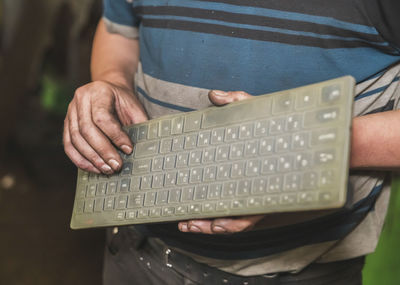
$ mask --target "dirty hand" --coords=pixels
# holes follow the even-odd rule
[[[128,136],[122,129],[122,125],[127,125],[142,122],[147,120],[147,116],[143,108],[131,89],[127,87],[104,81],[96,81],[83,86],[76,90],[74,97],[69,106],[64,123],[64,129],[63,140],[65,152],[75,165],[84,170],[96,173],[112,174],[114,171],[118,171],[122,165],[122,160],[115,147],[120,149],[127,154],[131,153],[133,148],[132,144]]]
[[[185,232],[209,234],[224,234],[241,232],[252,229],[256,224],[258,222],[263,219],[266,215],[255,215],[251,216],[247,216],[227,218],[206,219],[196,220],[183,221],[178,224],[179,231]],[[231,92],[226,92],[214,90],[209,92],[209,97],[211,101],[216,105],[224,105],[236,101],[244,100],[252,96],[244,92],[239,91]]]

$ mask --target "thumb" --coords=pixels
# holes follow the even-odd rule
[[[253,96],[243,91],[231,91],[227,92],[218,90],[211,90],[208,94],[210,100],[213,104],[218,105],[224,105],[232,102],[244,100],[249,98]]]

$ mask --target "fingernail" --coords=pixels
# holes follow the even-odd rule
[[[104,164],[101,168],[103,172],[107,173],[111,173],[112,172],[112,168],[106,164]]]
[[[214,226],[212,230],[213,230],[213,232],[221,233],[225,233],[226,231],[223,227],[219,226]]]
[[[189,229],[191,232],[201,232],[201,230],[197,227],[192,225]]]
[[[228,94],[229,93],[219,90],[213,90],[213,93],[218,96],[227,96]]]
[[[183,232],[187,232],[188,230],[187,224],[186,223],[182,223],[184,224],[181,224],[181,226],[180,230]]]
[[[121,148],[126,154],[130,154],[132,152],[132,148],[126,145],[122,145]]]
[[[115,170],[118,170],[120,165],[116,160],[112,159],[108,161],[108,164],[112,166],[111,167]]]

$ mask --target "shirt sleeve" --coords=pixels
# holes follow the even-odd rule
[[[400,0],[365,0],[366,5],[366,9],[369,15],[369,17],[377,29],[385,39],[385,40],[394,45],[400,50],[400,22],[399,18],[400,8]]]
[[[132,0],[103,0],[103,19],[107,29],[111,33],[115,33],[119,34],[128,38],[139,38],[139,19],[134,15],[133,11],[133,7]]]

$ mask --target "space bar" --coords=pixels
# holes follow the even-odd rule
[[[251,99],[250,98],[251,102],[236,103],[222,107],[216,107],[205,111],[203,115],[202,128],[207,128],[220,126],[224,126],[228,124],[236,123],[241,122],[248,119],[255,119],[267,115],[271,113],[271,98],[261,97],[257,98]]]

